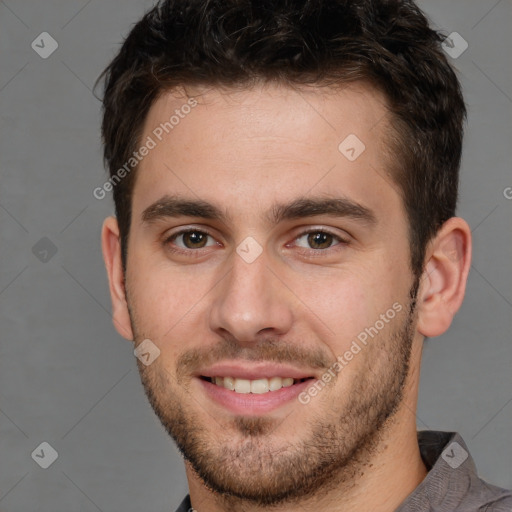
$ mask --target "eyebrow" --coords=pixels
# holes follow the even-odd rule
[[[275,225],[283,221],[324,215],[350,218],[368,225],[376,225],[376,216],[370,209],[354,201],[344,197],[306,197],[302,197],[285,204],[273,205],[263,218],[270,224]],[[231,217],[216,205],[203,200],[195,200],[165,195],[145,209],[142,214],[142,223],[151,223],[171,217],[195,217],[212,220],[217,220],[223,223],[228,223]]]

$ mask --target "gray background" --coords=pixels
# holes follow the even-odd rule
[[[99,135],[99,103],[91,93],[92,85],[134,23],[153,2],[137,0],[0,0],[0,99],[1,103],[0,270],[1,353],[0,358],[0,510],[4,512],[52,511],[173,511],[187,491],[181,458],[147,403],[139,380],[132,344],[119,337],[111,324],[109,296],[99,241],[102,220],[114,210],[109,196],[101,202],[92,197],[92,190],[104,182]],[[459,32],[470,46],[454,63],[459,71],[469,110],[462,174],[460,213],[472,225],[474,239],[474,257],[466,300],[451,329],[445,336],[428,341],[425,349],[417,421],[419,429],[457,430],[462,434],[476,460],[481,476],[498,485],[512,487],[512,385],[511,309],[512,305],[511,238],[512,200],[505,198],[504,190],[512,185],[510,148],[512,129],[512,34],[512,4],[510,0],[426,0],[419,3],[439,29]],[[60,46],[48,59],[42,59],[31,47],[31,43],[42,31],[50,32]],[[54,447],[59,457],[48,469],[39,468],[30,455],[44,440]]]

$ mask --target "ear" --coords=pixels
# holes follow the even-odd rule
[[[117,331],[120,335],[129,340],[133,340],[133,335],[126,298],[124,276],[122,265],[121,252],[121,247],[118,224],[116,217],[109,217],[104,220],[102,231],[102,248],[103,256],[107,272],[112,305],[112,320]]]
[[[449,327],[455,314],[461,306],[465,293],[467,278],[471,263],[471,231],[468,225],[462,218],[452,217],[443,224],[435,237],[428,246],[425,265],[418,294],[418,321],[417,328],[424,337],[434,337],[443,334]]]

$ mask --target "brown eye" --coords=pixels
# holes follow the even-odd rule
[[[322,232],[318,232],[316,233],[309,233],[307,238],[309,246],[314,249],[325,249],[331,246],[333,240],[333,236],[328,233]]]
[[[182,235],[184,244],[187,248],[203,248],[206,244],[208,235],[207,234],[195,231],[191,231]]]
[[[335,235],[325,231],[318,230],[314,231],[307,232],[296,238],[296,242],[297,246],[308,249],[317,250],[323,250],[328,249],[340,242],[345,242],[341,238]]]
[[[171,236],[167,241],[167,243],[172,243],[181,249],[199,249],[216,244],[212,237],[207,233],[202,231],[196,230],[189,230],[187,231],[182,231]],[[211,238],[211,242],[207,242],[209,238]]]

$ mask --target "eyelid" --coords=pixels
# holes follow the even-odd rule
[[[307,229],[300,231],[293,239],[292,243],[298,239],[302,237],[311,233],[324,233],[330,235],[335,238],[338,239],[339,243],[325,249],[318,249],[306,248],[298,246],[300,250],[309,252],[318,253],[326,253],[330,250],[334,250],[337,246],[350,244],[349,243],[348,235],[344,237],[340,234],[333,231],[328,228],[323,227],[319,226],[314,226]],[[286,244],[288,248],[290,244]]]
[[[329,228],[320,225],[318,226],[311,226],[298,232],[298,235],[294,238],[298,238],[301,235],[312,233],[322,232],[325,233],[329,234],[340,239],[344,239],[343,235]],[[348,239],[348,233],[346,236],[347,236]]]
[[[314,253],[319,255],[327,253],[339,246],[345,245],[349,244],[348,235],[345,237],[331,229],[321,226],[311,226],[307,228],[296,228],[301,230],[296,233],[290,243],[284,245],[289,248],[298,238],[311,233],[326,233],[338,239],[339,243],[325,249],[319,249],[307,248],[296,246],[301,252]],[[188,225],[177,230],[169,235],[164,235],[162,245],[167,246],[179,236],[187,233],[194,232],[202,233],[214,239],[217,245],[222,245],[214,234],[207,228],[200,226]],[[196,249],[181,248],[180,246],[170,249],[174,252],[185,254],[200,253],[202,249],[206,249],[216,246],[214,244]]]
[[[206,235],[214,239],[218,242],[217,237],[208,229],[202,226],[198,227],[193,225],[189,226],[183,227],[175,231],[170,234],[166,233],[163,237],[163,244],[165,245],[172,241],[179,236],[187,233],[194,232],[198,232]],[[191,251],[195,249],[187,249]]]

